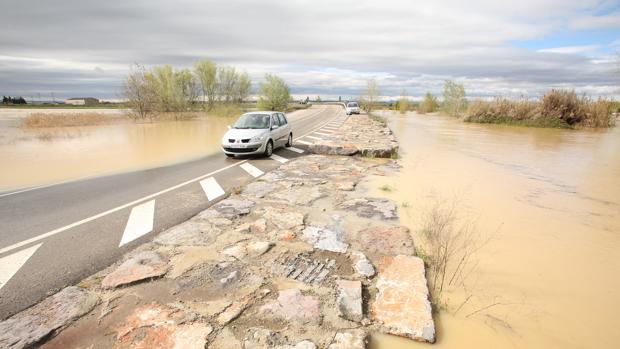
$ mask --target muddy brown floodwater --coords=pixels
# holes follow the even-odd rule
[[[435,348],[618,348],[620,341],[620,276],[620,127],[601,131],[544,129],[468,124],[448,117],[410,114],[406,116],[390,114],[390,124],[400,141],[402,170],[396,177],[378,177],[369,184],[376,194],[399,201],[402,223],[410,227],[415,238],[420,229],[424,214],[437,198],[457,198],[459,215],[475,220],[477,229],[494,237],[477,254],[478,268],[467,280],[467,290],[455,289],[446,294],[448,309],[436,314],[438,338]],[[432,346],[384,335],[374,335],[371,344],[372,349],[430,348]],[[471,295],[470,300],[454,315],[455,308]],[[386,184],[392,191],[380,190]]]
[[[0,192],[21,188],[42,185],[76,179],[142,169],[179,162],[207,155],[219,151],[220,140],[229,125],[234,122],[234,118],[210,117],[181,122],[127,123],[97,126],[31,129],[27,130],[19,128],[19,116],[0,118],[0,162],[3,166],[0,172]]]

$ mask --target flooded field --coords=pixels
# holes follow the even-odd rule
[[[620,137],[620,128],[600,131],[577,131],[468,124],[446,117],[390,114],[390,124],[401,144],[401,172],[395,177],[380,177],[369,184],[377,195],[392,198],[400,204],[401,220],[417,239],[426,213],[438,198],[457,203],[459,218],[473,222],[476,230],[492,238],[475,256],[478,265],[465,282],[466,287],[452,287],[444,296],[447,307],[435,316],[438,335],[437,348],[617,348],[620,341],[618,313],[620,306]],[[375,335],[371,344],[372,349],[395,349],[432,347],[390,336]]]
[[[5,191],[94,176],[140,169],[169,164],[203,156],[219,151],[221,136],[234,120],[230,118],[214,117],[178,122],[138,123],[127,123],[98,126],[30,129],[20,129],[19,124],[24,112],[15,113],[0,109],[0,163],[5,164],[0,174],[0,191]],[[109,113],[119,113],[123,111],[113,110]]]

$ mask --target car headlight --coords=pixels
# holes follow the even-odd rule
[[[253,143],[262,142],[265,138],[265,134],[261,134],[261,135],[256,136],[252,138],[251,138],[250,142]]]

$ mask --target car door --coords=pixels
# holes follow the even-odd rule
[[[288,137],[291,131],[291,129],[285,116],[282,112],[278,114],[280,121],[280,127],[282,130],[282,134],[283,144],[286,144],[288,141]]]
[[[282,145],[282,139],[281,141],[282,135],[282,127],[280,126],[280,122],[276,112],[275,113],[271,115],[272,125],[271,135],[273,140],[274,140],[274,148],[278,147]]]

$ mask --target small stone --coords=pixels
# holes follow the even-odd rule
[[[357,322],[361,321],[363,317],[362,304],[362,287],[360,281],[348,280],[338,280],[336,283],[338,287],[338,294],[337,301],[341,316],[346,319]]]
[[[367,334],[364,330],[358,329],[350,329],[352,330],[347,330],[336,333],[334,339],[330,345],[329,345],[328,349],[365,349],[367,342]]]
[[[220,279],[220,284],[225,285],[237,279],[239,274],[237,270],[234,271],[229,274],[229,275],[224,278]]]
[[[375,275],[375,269],[371,262],[367,258],[362,252],[356,251],[352,251],[351,254],[353,258],[353,266],[355,271],[360,275],[370,278]]]
[[[91,311],[99,301],[99,298],[91,292],[74,286],[70,286],[51,296],[45,299],[39,303],[21,312],[6,320],[0,322],[0,347],[13,349],[33,347],[42,340],[54,332],[63,328],[73,321]]]
[[[308,340],[304,340],[294,345],[282,345],[274,347],[274,349],[317,349],[317,346],[312,342]]]
[[[114,271],[106,276],[102,281],[102,287],[107,288],[113,288],[122,285],[126,285],[138,281],[150,278],[162,276],[168,271],[168,264],[167,260],[163,259],[160,254],[152,251],[145,251],[140,253],[139,253],[123,263]]]
[[[321,322],[321,316],[320,303],[317,297],[311,296],[304,296],[299,289],[287,289],[280,291],[277,300],[271,302],[266,304],[260,308],[260,312],[267,316],[272,316],[297,321],[303,324],[309,323],[318,324]]]
[[[242,241],[235,245],[227,248],[221,252],[225,255],[230,256],[240,260],[247,258],[252,258],[260,256],[268,251],[274,244],[270,242],[266,241]]]
[[[342,233],[324,228],[309,226],[303,230],[302,237],[303,240],[311,244],[316,248],[323,250],[334,252],[343,253],[347,251],[349,245],[343,241]]]
[[[279,340],[278,334],[268,329],[260,328],[252,328],[248,330],[248,334],[244,340],[243,345],[244,349],[273,349]]]
[[[371,316],[374,321],[379,322],[387,333],[406,337],[420,341],[433,343],[435,339],[435,330],[425,272],[424,263],[419,257],[399,255],[394,257],[385,257],[379,267],[378,278],[376,285],[378,291],[374,302],[371,307]]]
[[[251,210],[255,205],[254,201],[247,200],[234,198],[228,198],[217,203],[211,208],[217,211],[223,216],[227,218],[234,218],[240,216],[250,214]]]
[[[378,226],[362,230],[358,234],[358,238],[365,252],[376,262],[380,260],[382,256],[405,255],[413,255],[415,251],[412,239],[408,228],[401,226]]]
[[[352,191],[355,189],[356,185],[356,183],[352,181],[339,181],[341,182],[336,182],[336,187],[338,190],[345,191]]]

